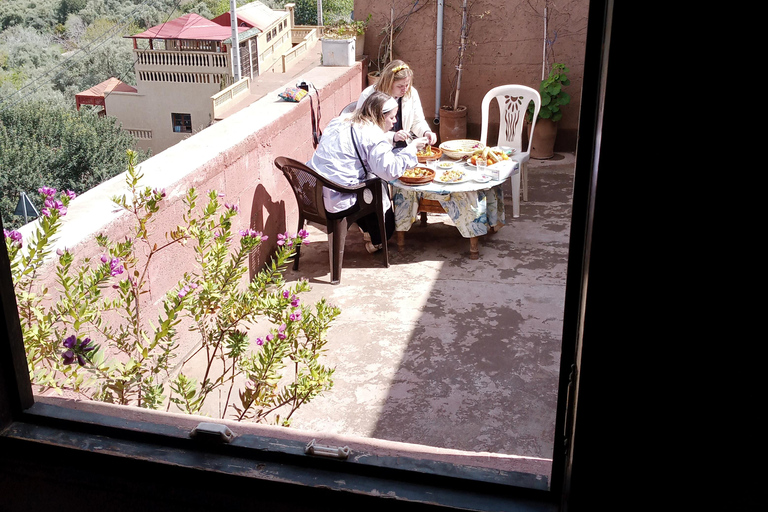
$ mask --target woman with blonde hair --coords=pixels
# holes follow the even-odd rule
[[[366,98],[375,91],[379,91],[389,95],[396,99],[398,103],[398,115],[395,125],[391,131],[387,133],[387,138],[395,148],[406,147],[408,138],[411,132],[418,137],[425,137],[428,144],[436,144],[437,140],[436,134],[430,130],[429,125],[426,121],[418,92],[412,85],[414,73],[410,67],[404,61],[397,59],[390,62],[383,70],[378,82],[362,91],[357,104],[360,109]]]
[[[374,213],[356,220],[363,232],[368,252],[375,252],[382,247],[383,237],[391,238],[395,228],[394,215],[387,191],[387,183],[402,176],[405,170],[418,164],[416,152],[424,147],[428,141],[424,138],[413,139],[403,150],[395,153],[386,135],[395,123],[398,108],[396,99],[375,90],[354,112],[334,118],[325,129],[317,149],[307,165],[320,174],[334,182],[348,186],[355,185],[370,178],[369,172],[382,179],[386,234],[379,233],[378,221]],[[330,216],[344,216],[359,209],[354,194],[342,193],[323,188],[324,207]]]

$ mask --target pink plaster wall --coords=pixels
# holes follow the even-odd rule
[[[251,277],[268,260],[276,247],[277,234],[287,231],[294,234],[297,229],[298,211],[295,199],[286,179],[273,163],[277,156],[287,156],[306,162],[313,154],[310,101],[306,98],[299,103],[288,103],[277,98],[284,85],[244,109],[141,163],[139,169],[144,176],[139,185],[166,190],[167,196],[154,218],[152,242],[165,243],[165,233],[181,224],[185,207],[182,201],[188,189],[194,187],[198,192],[198,207],[207,203],[207,191],[214,189],[225,194],[222,201],[240,205],[240,212],[234,230],[250,228],[266,233],[270,238],[251,257]],[[87,258],[98,259],[102,252],[95,242],[95,235],[107,233],[112,241],[134,236],[130,215],[116,209],[110,198],[127,194],[125,176],[121,175],[83,194],[72,201],[52,254],[59,248],[69,248],[79,262]],[[352,68],[318,67],[303,76],[319,89],[321,124],[322,129],[341,109],[359,96],[364,76],[362,63],[358,62]],[[149,272],[151,293],[144,296],[144,306],[151,311],[178,282],[184,272],[194,269],[194,252],[189,248],[177,246],[153,256]],[[40,281],[55,290],[53,264],[40,272]],[[27,238],[34,226],[33,222],[22,229]],[[153,311],[147,318],[157,317]]]

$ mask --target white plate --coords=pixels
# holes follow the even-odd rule
[[[465,173],[462,177],[461,179],[454,181],[444,181],[441,179],[442,175],[439,171],[433,181],[444,184],[457,184],[466,182],[470,180],[471,178]]]

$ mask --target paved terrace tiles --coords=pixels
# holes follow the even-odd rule
[[[311,223],[309,228],[311,244],[302,249],[300,269],[294,272],[289,265],[286,280],[308,279],[313,290],[305,295],[305,304],[324,297],[343,311],[328,331],[327,364],[337,367],[332,390],[294,413],[293,428],[332,434],[349,435],[476,453],[489,453],[547,459],[552,458],[569,237],[574,161],[573,155],[558,155],[551,161],[531,161],[529,201],[521,203],[521,217],[511,219],[511,190],[506,183],[507,225],[498,233],[481,238],[479,260],[469,260],[469,240],[461,237],[446,215],[429,214],[427,227],[416,224],[406,234],[406,251],[399,253],[393,238],[390,244],[390,268],[384,267],[380,256],[366,253],[361,236],[355,225],[349,230],[340,285],[330,285],[327,235]]]

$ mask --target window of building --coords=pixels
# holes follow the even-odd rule
[[[192,133],[191,114],[171,113],[172,121],[173,131],[179,133]]]

